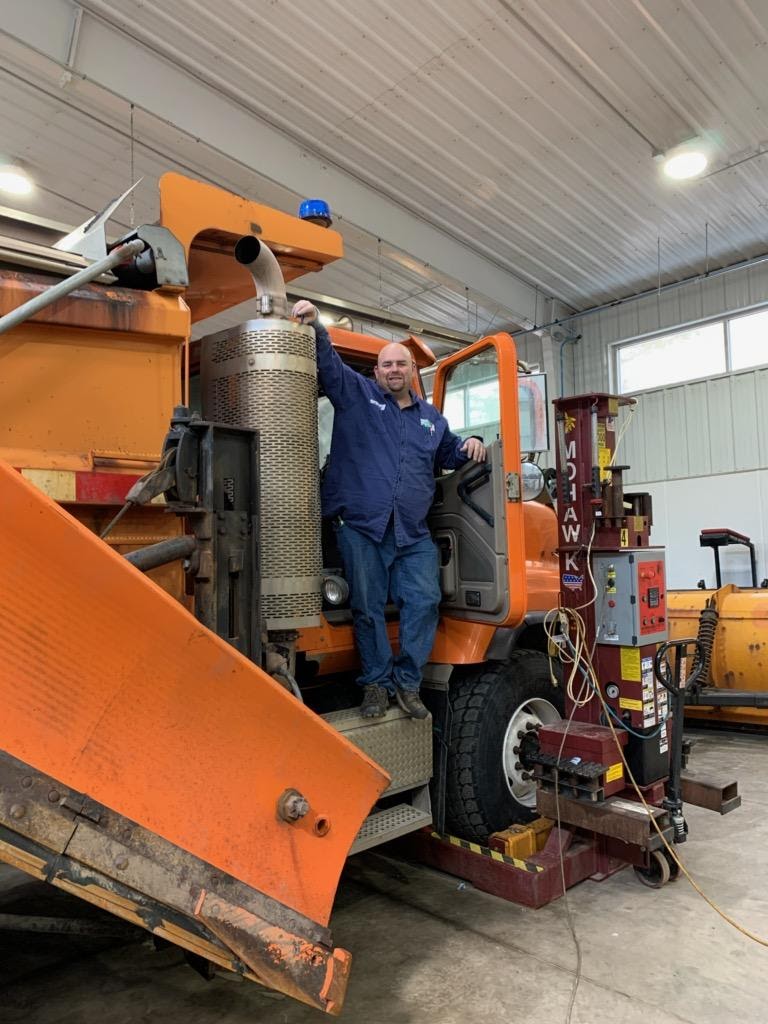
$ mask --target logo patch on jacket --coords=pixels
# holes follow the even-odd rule
[[[428,431],[433,436],[435,432],[435,424],[430,420],[426,418],[421,418],[420,423],[424,429]]]
[[[369,399],[370,403],[378,408],[383,412],[386,408],[386,403],[380,403],[374,399]]]

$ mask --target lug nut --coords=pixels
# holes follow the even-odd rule
[[[533,776],[530,772],[525,771],[521,773],[521,778],[526,781],[532,780]]]
[[[15,820],[19,820],[25,816],[26,810],[24,806],[20,804],[13,804],[10,808],[10,817]]]
[[[514,767],[516,771],[520,771],[523,767],[522,763],[519,761],[517,761],[514,766]]]

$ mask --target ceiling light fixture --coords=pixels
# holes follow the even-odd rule
[[[5,164],[7,165],[0,165],[0,191],[19,196],[29,195],[33,190],[34,186],[30,177],[26,174],[24,170],[17,165]]]
[[[685,180],[700,176],[709,164],[709,156],[700,139],[694,137],[682,145],[670,150],[662,156],[662,168],[665,175],[674,180]]]

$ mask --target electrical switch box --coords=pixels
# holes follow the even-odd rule
[[[662,549],[644,548],[605,553],[595,553],[591,559],[596,591],[595,611],[597,628],[597,643],[606,645],[639,646],[666,641],[668,634],[664,553]]]

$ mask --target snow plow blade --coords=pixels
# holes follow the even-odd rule
[[[190,613],[6,464],[0,462],[0,702],[0,858],[226,968],[332,1014],[341,1011],[349,972],[351,954],[334,947],[327,926],[340,872],[358,830],[389,779],[384,771],[247,659],[198,623]],[[299,791],[310,807],[304,817],[285,821],[278,809],[287,790]]]

